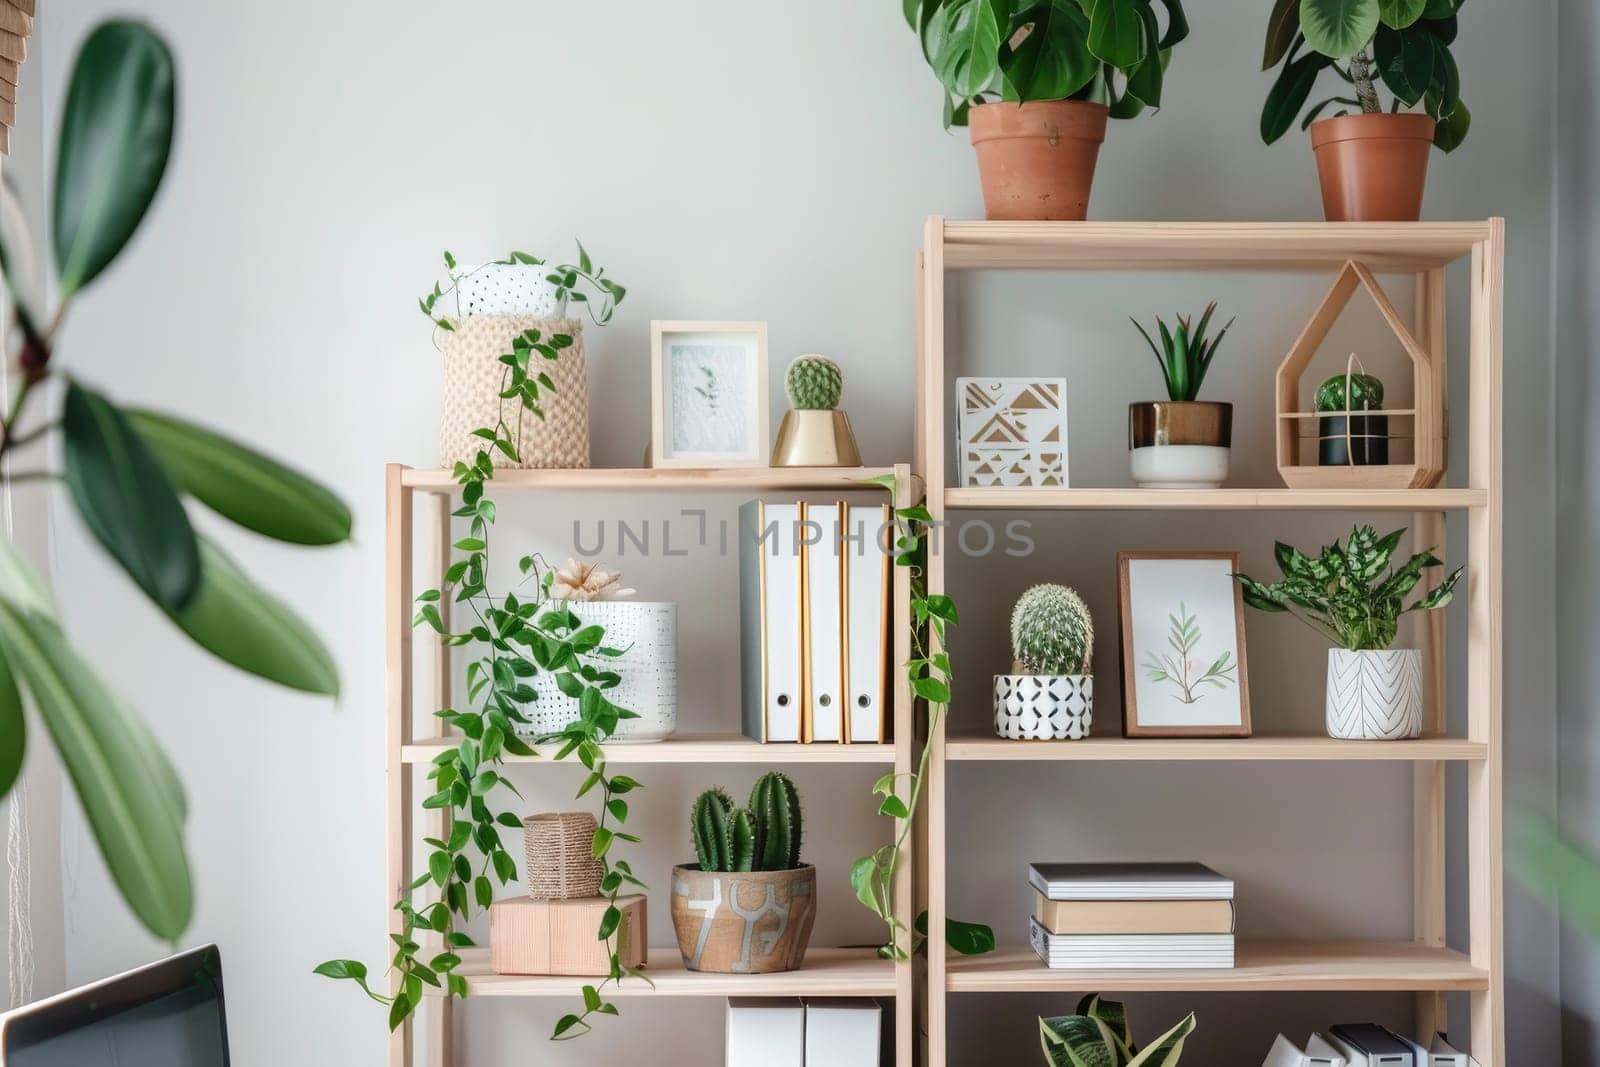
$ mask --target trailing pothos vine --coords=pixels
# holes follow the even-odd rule
[[[616,842],[638,843],[639,838],[622,830],[630,814],[626,796],[641,786],[633,777],[609,772],[600,746],[632,712],[612,704],[604,694],[620,680],[604,663],[626,651],[605,646],[602,626],[585,624],[549,591],[556,573],[534,554],[519,559],[519,589],[499,594],[489,590],[490,534],[498,513],[484,488],[494,478],[496,453],[518,463],[520,443],[508,424],[504,409],[511,402],[543,419],[540,397],[554,388],[536,361],[555,361],[573,342],[571,335],[532,328],[519,333],[504,356],[497,425],[472,431],[484,443],[471,463],[457,462],[453,471],[463,503],[452,515],[467,522],[468,534],[453,544],[454,555],[439,586],[419,593],[413,626],[431,628],[446,645],[480,650],[465,670],[467,707],[438,709],[434,715],[461,735],[459,743],[435,757],[427,775],[432,791],[421,806],[448,811],[446,836],[426,838],[427,864],[394,905],[403,918],[401,933],[391,934],[394,994],[386,996],[369,985],[367,966],[356,960],[331,960],[316,968],[318,975],[354,981],[373,999],[388,1006],[391,1031],[417,1010],[428,986],[459,998],[468,993],[458,950],[475,944],[463,928],[474,912],[491,906],[496,886],[516,881],[516,864],[500,839],[502,829],[522,830],[521,818],[493,803],[505,791],[521,796],[502,772],[505,756],[538,757],[538,746],[555,747],[554,760],[578,759],[588,772],[576,796],[599,792],[600,810],[591,850],[602,865],[601,891],[608,901],[596,937],[607,943],[611,966],[605,979],[582,987],[583,1010],[560,1017],[551,1036],[561,1040],[588,1032],[593,1015],[618,1013],[603,991],[626,976],[646,977],[620,960],[617,937],[621,914],[615,900],[625,886],[644,887],[627,862],[611,855]],[[541,698],[540,688],[578,701],[579,716],[558,733],[525,739],[517,729],[530,723],[522,708]],[[594,268],[580,243],[581,267],[555,267],[551,279],[568,299],[576,299],[574,271],[601,290],[595,322],[607,321],[625,291]],[[438,286],[420,302],[424,313],[442,329],[454,328],[433,309],[444,291]],[[470,615],[465,629],[453,629],[439,606],[449,601]],[[438,898],[418,905],[413,895],[431,885]],[[542,263],[522,252],[500,262]],[[435,934],[443,941],[435,952],[420,944]],[[457,261],[446,251],[446,268],[453,270]]]
[[[926,912],[919,914],[910,932],[894,913],[894,886],[902,850],[906,848],[923,792],[932,743],[949,709],[953,677],[946,645],[947,630],[958,623],[957,605],[948,595],[928,593],[926,585],[926,530],[934,517],[924,506],[894,508],[895,564],[909,570],[912,656],[904,665],[914,696],[924,702],[927,710],[926,732],[916,766],[903,783],[896,773],[885,774],[873,786],[873,795],[882,797],[878,813],[901,821],[892,842],[853,862],[849,878],[858,900],[887,924],[888,940],[878,951],[881,957],[899,961],[924,950],[928,933]],[[946,918],[946,944],[953,950],[967,956],[993,951],[996,940],[991,927]],[[886,475],[871,480],[895,496],[896,476]],[[910,947],[901,944],[902,933],[908,935]]]

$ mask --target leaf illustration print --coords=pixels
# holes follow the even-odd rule
[[[1197,621],[1181,601],[1176,612],[1169,615],[1168,651],[1158,654],[1155,650],[1149,653],[1143,666],[1152,682],[1169,683],[1178,690],[1180,702],[1193,705],[1205,695],[1201,687],[1207,685],[1223,690],[1237,681],[1233,676],[1236,664],[1231,661],[1231,651],[1225,650],[1203,670],[1193,655],[1203,638]]]

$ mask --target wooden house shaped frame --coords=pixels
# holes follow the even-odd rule
[[[1380,488],[1397,489],[1432,488],[1442,480],[1446,466],[1445,358],[1443,329],[1430,331],[1438,351],[1431,351],[1416,338],[1365,264],[1351,259],[1344,264],[1330,290],[1277,371],[1277,461],[1280,475],[1289,488],[1328,489]],[[1301,379],[1332,328],[1358,289],[1365,289],[1403,348],[1413,368],[1413,408],[1385,410],[1384,416],[1411,420],[1412,462],[1404,464],[1341,466],[1305,464],[1299,454],[1302,421],[1320,419],[1319,412],[1301,410]]]

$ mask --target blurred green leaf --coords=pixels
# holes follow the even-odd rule
[[[1300,0],[1276,0],[1270,16],[1263,57],[1262,70],[1268,70],[1277,65],[1288,54],[1293,43],[1300,30]]]
[[[68,386],[62,416],[66,481],[76,506],[93,534],[151,599],[168,612],[184,608],[194,597],[201,581],[198,543],[172,483],[158,460],[120,410],[104,397],[75,382]]]
[[[8,794],[20,774],[25,754],[26,727],[21,699],[12,670],[1,649],[0,652],[0,798]]]
[[[210,430],[171,416],[143,410],[130,410],[127,417],[156,454],[179,487],[221,515],[246,528],[276,540],[303,545],[329,545],[349,540],[352,522],[349,509],[330,489],[269,457]]]
[[[152,738],[75,650],[55,624],[0,602],[0,643],[29,692],[59,751],[110,872],[129,907],[153,935],[172,943],[188,928],[192,910],[192,888],[183,839],[183,810],[176,775]]]
[[[1507,859],[1510,872],[1574,930],[1592,939],[1600,940],[1600,859],[1564,839],[1553,824],[1542,818],[1523,815],[1514,821],[1507,836]]]
[[[197,644],[240,669],[299,691],[338,696],[340,683],[336,662],[316,634],[292,609],[253,583],[230,557],[208,541],[201,540],[202,580],[199,594],[187,608],[168,614]]]
[[[63,300],[91,281],[114,260],[138,226],[161,182],[172,143],[175,102],[173,61],[165,42],[144,24],[127,20],[105,21],[91,33],[77,54],[60,129],[54,191],[54,247]]]

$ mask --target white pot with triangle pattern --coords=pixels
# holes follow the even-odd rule
[[[1421,736],[1423,696],[1421,651],[1408,649],[1350,651],[1342,649],[1329,650],[1326,703],[1327,731],[1332,738],[1355,740],[1396,740],[1413,739]]]

